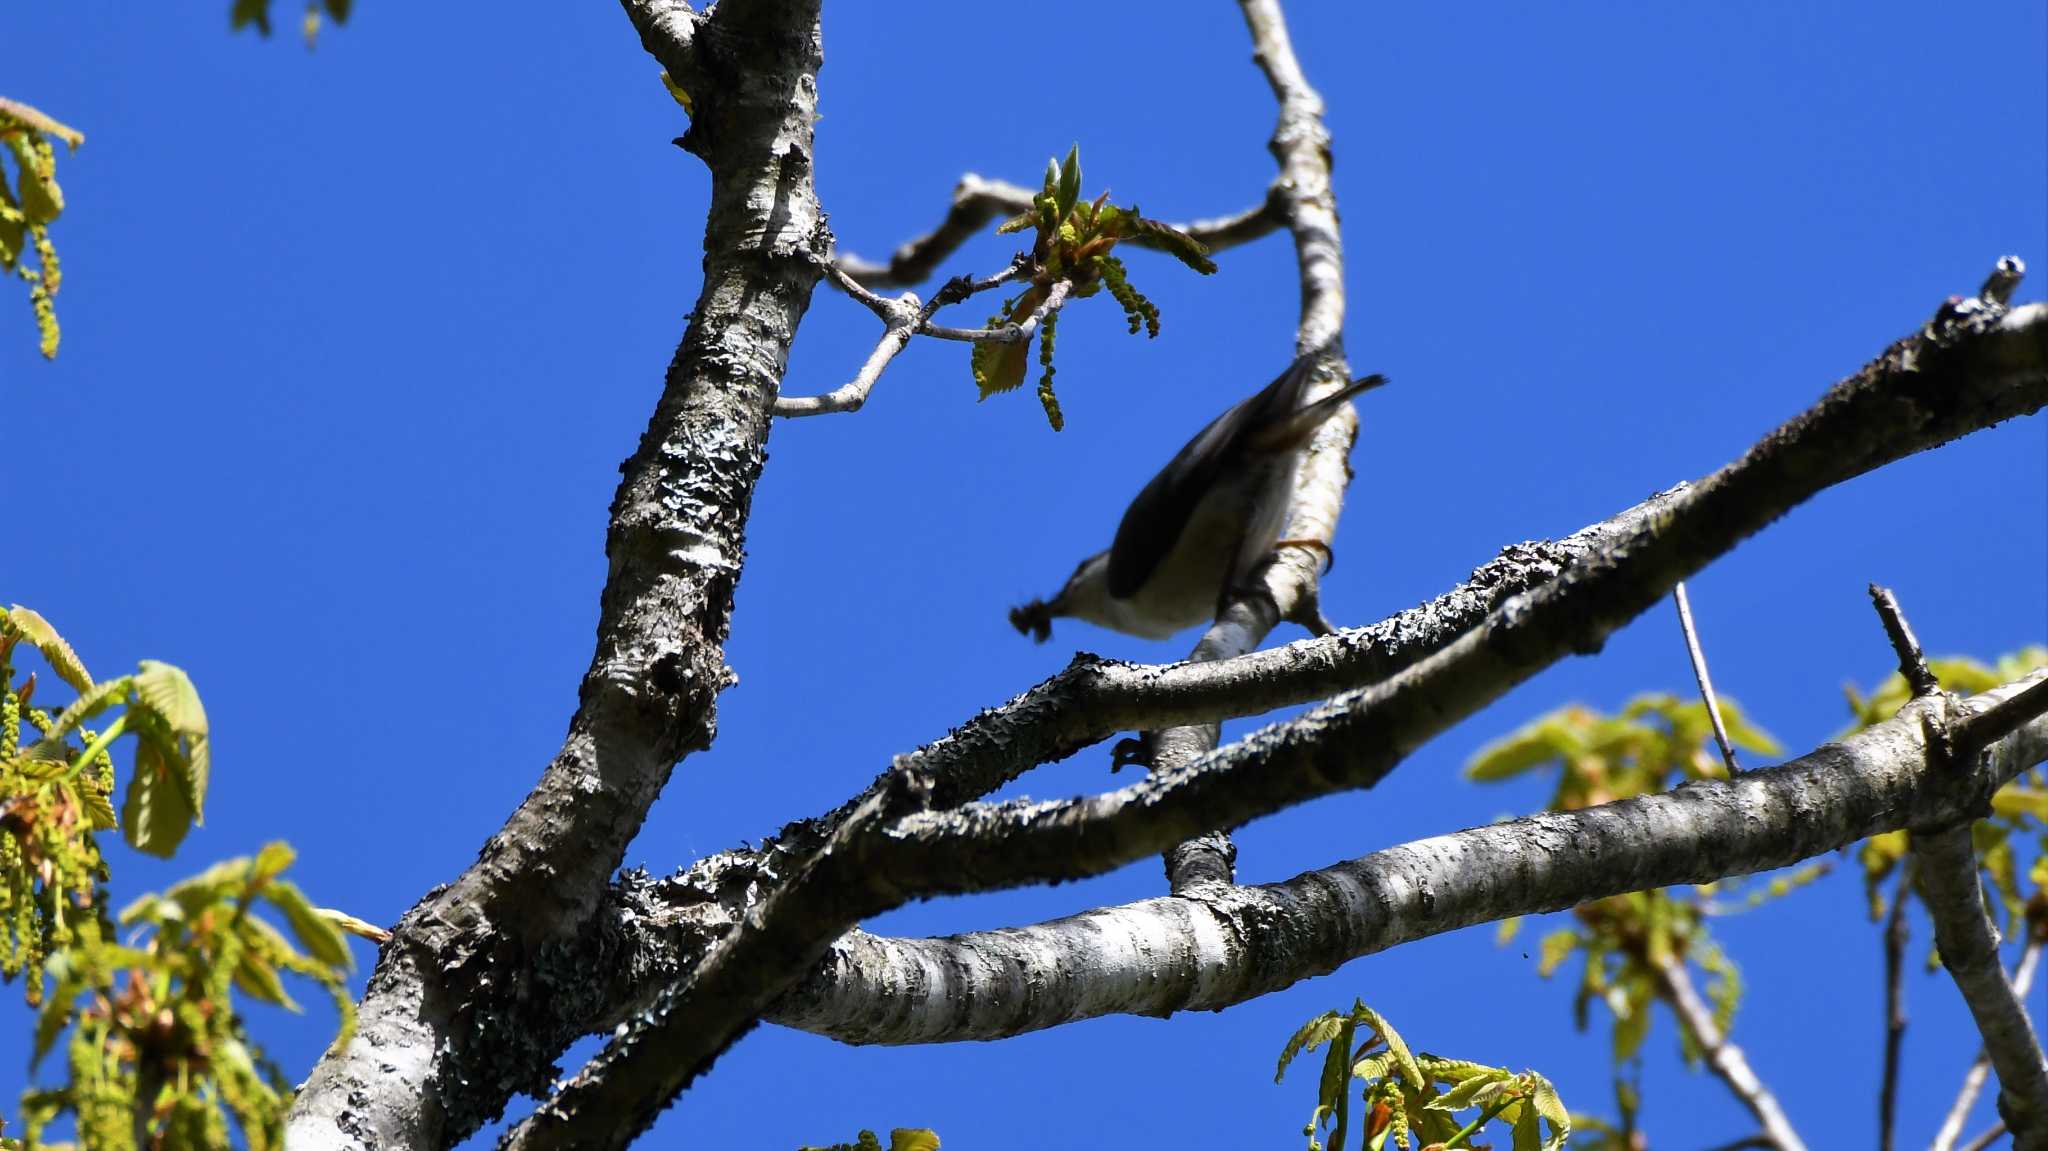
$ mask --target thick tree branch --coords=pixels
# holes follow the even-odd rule
[[[712,170],[702,293],[639,448],[624,465],[606,544],[611,570],[602,596],[596,648],[565,743],[534,789],[463,875],[431,893],[400,921],[373,974],[353,1041],[321,1062],[295,1104],[288,1135],[293,1148],[438,1147],[455,1141],[498,1113],[511,1092],[544,1090],[559,1048],[543,1043],[545,1012],[588,1012],[573,1001],[580,942],[627,844],[679,758],[712,742],[717,693],[732,680],[721,651],[744,550],[744,528],[786,353],[819,272],[808,247],[825,247],[809,166],[818,49],[815,0],[722,5],[716,15],[699,19],[681,4],[627,0],[626,7],[649,47],[671,71],[696,69],[693,123],[685,142]],[[535,1010],[539,984],[555,989]]]
[[[910,287],[928,280],[942,261],[993,220],[1023,213],[1032,207],[1032,191],[1017,185],[968,173],[956,185],[947,214],[937,228],[900,246],[886,264],[871,262],[849,253],[838,256],[836,263],[854,280],[867,287]],[[1202,242],[1212,253],[1255,240],[1281,227],[1284,222],[1276,194],[1270,194],[1260,205],[1232,216],[1172,226]],[[1159,245],[1148,237],[1135,236],[1123,241],[1131,246],[1155,248]]]
[[[2019,1151],[2037,1151],[2048,1146],[2048,1065],[2023,1003],[2008,980],[1998,957],[1996,931],[1984,907],[1969,824],[1914,835],[1915,881],[1934,924],[1936,948],[1983,1035],[1985,1052],[2000,1081],[1999,1111]]]
[[[1545,814],[1409,843],[1276,884],[1215,890],[1100,909],[1039,925],[934,939],[890,939],[853,931],[770,1015],[779,1023],[854,1043],[901,1044],[993,1039],[1109,1014],[1164,1016],[1179,1011],[1221,1009],[1328,972],[1355,958],[1444,932],[1517,915],[1551,911],[1626,892],[1715,879],[1790,865],[1915,821],[1963,819],[1995,786],[2048,757],[2048,719],[2038,719],[1998,746],[1988,767],[1964,780],[1927,766],[1925,730],[1910,715],[1886,722],[1773,769],[1571,812]],[[666,930],[680,924],[669,892],[645,886],[629,900],[651,954],[665,953],[683,938]],[[2018,692],[2023,680],[1966,701],[1972,714]]]
[[[1679,1023],[1702,1052],[1709,1066],[1756,1118],[1770,1145],[1781,1151],[1805,1151],[1805,1145],[1789,1121],[1777,1099],[1751,1067],[1741,1047],[1728,1039],[1715,1023],[1713,1012],[1697,991],[1682,961],[1667,958],[1657,965],[1657,973]]]

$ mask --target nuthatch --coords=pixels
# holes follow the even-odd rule
[[[1127,634],[1159,640],[1215,618],[1219,607],[1274,551],[1289,514],[1301,453],[1319,426],[1351,397],[1386,383],[1381,375],[1366,376],[1311,404],[1303,402],[1322,356],[1313,353],[1298,358],[1268,387],[1224,412],[1188,442],[1138,494],[1123,516],[1110,548],[1083,561],[1052,600],[1035,600],[1010,611],[1012,625],[1042,643],[1049,638],[1052,618],[1075,617]]]

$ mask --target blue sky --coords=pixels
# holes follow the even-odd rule
[[[0,291],[0,372],[17,527],[0,595],[43,610],[98,670],[163,657],[194,673],[217,733],[210,821],[172,865],[116,855],[117,899],[284,836],[315,899],[386,923],[466,864],[556,749],[592,646],[606,507],[696,294],[707,175],[669,142],[686,124],[615,6],[510,4],[492,10],[371,0],[309,56],[294,37],[230,36],[222,5],[17,5],[0,93],[39,104],[89,136],[62,164],[65,348],[54,366],[39,361],[25,301]],[[1301,60],[1328,103],[1348,255],[1351,361],[1396,383],[1368,397],[1326,610],[1362,624],[1438,593],[1509,542],[1570,531],[1726,461],[2015,252],[2048,275],[2048,17],[2038,3],[1989,3],[1962,18],[1915,5],[1361,5],[1292,3]],[[1062,435],[1049,432],[1027,391],[977,405],[963,347],[920,344],[899,359],[864,412],[777,426],[753,512],[717,746],[681,766],[627,860],[662,871],[831,806],[903,752],[1059,668],[1077,647],[1134,659],[1175,658],[1194,636],[1154,645],[1066,624],[1041,648],[1012,633],[1004,609],[1055,588],[1077,558],[1106,544],[1125,501],[1192,431],[1285,363],[1298,307],[1291,247],[1279,236],[1228,254],[1210,279],[1140,253],[1131,274],[1165,313],[1159,340],[1131,339],[1108,301],[1085,301],[1061,325]],[[1482,929],[1403,948],[1221,1015],[1104,1020],[1002,1043],[865,1051],[774,1028],[751,1034],[661,1122],[650,1145],[791,1147],[909,1123],[937,1127],[950,1149],[1107,1143],[1287,1146],[1309,1110],[1312,1083],[1270,1084],[1273,1056],[1301,1018],[1362,996],[1427,1049],[1549,1073],[1575,1109],[1607,1109],[1606,1034],[1571,1032],[1568,993]],[[1031,11],[922,2],[827,5],[818,186],[843,247],[875,257],[935,222],[962,171],[1026,180],[1079,140],[1089,182],[1166,219],[1236,211],[1262,195],[1274,109],[1232,5],[1040,5]],[[1871,683],[1890,663],[1862,587],[1892,584],[1931,650],[1988,655],[2048,638],[2048,431],[2036,416],[1827,492],[1698,577],[1691,591],[1718,684],[1796,750],[1840,729],[1844,681]],[[1811,1141],[1856,1146],[1873,1137],[1880,1029],[1877,938],[1847,867],[1814,890],[1716,926],[1751,984],[1736,1034]],[[1659,608],[1590,657],[1560,665],[1416,756],[1384,785],[1260,822],[1240,834],[1242,879],[1266,881],[1540,803],[1540,787],[1480,790],[1457,777],[1471,751],[1539,710],[1691,684],[1671,613]],[[1912,976],[1903,1145],[1924,1145],[1975,1045],[1952,985]],[[872,926],[919,935],[1022,923],[1164,889],[1152,861],[1091,882],[905,908]],[[1648,1129],[1657,1147],[1706,1146],[1750,1130],[1716,1082],[1682,1072],[1661,1019],[1645,1067]],[[789,390],[820,391],[848,379],[878,334],[870,313],[821,289],[790,361]],[[1050,797],[1110,787],[1106,747],[1033,774],[1021,790]],[[261,1014],[255,1025],[294,1072],[309,1066],[332,1022]],[[0,997],[0,1107],[10,1108],[28,1034],[16,995]],[[1011,245],[988,236],[947,263],[946,272],[998,268]]]

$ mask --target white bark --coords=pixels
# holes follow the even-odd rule
[[[1417,841],[1271,885],[1214,889],[1097,910],[1033,926],[933,939],[891,939],[853,932],[770,1015],[775,1022],[854,1043],[900,1044],[993,1039],[1109,1014],[1164,1016],[1184,1010],[1217,1010],[1330,971],[1355,958],[1436,934],[1517,915],[1551,911],[1625,892],[1699,882],[1786,866],[1916,822],[1963,819],[2002,782],[2048,757],[2048,719],[2036,720],[2006,741],[1968,782],[1927,766],[1926,735],[1914,717],[1886,722],[1773,769],[1572,812],[1550,813]],[[2047,677],[2043,672],[1966,701],[1973,715]],[[662,921],[661,898],[654,893],[635,902],[643,922]]]

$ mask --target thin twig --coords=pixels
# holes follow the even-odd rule
[[[1930,1151],[1954,1151],[1963,1128],[1989,1075],[1990,1063],[1988,1055],[1981,1048],[1976,1058],[1966,1073],[1962,1084],[1930,1147]],[[2028,994],[2042,954],[2043,944],[2040,939],[2030,939],[2010,979],[2014,994],[2023,999]]]
[[[1960,1151],[1984,1151],[1994,1144],[1996,1140],[2007,1133],[2007,1127],[2003,1121],[1999,1121],[1963,1147]]]
[[[1667,1000],[1680,1024],[1706,1058],[1709,1065],[1758,1121],[1764,1134],[1779,1151],[1804,1151],[1805,1147],[1774,1095],[1749,1065],[1741,1048],[1721,1033],[1710,1010],[1691,981],[1682,960],[1666,958],[1656,962],[1657,973]]]
[[[791,418],[860,410],[888,363],[918,334],[933,332],[932,318],[939,309],[1014,280],[1031,269],[1029,258],[1021,255],[1002,271],[980,279],[962,276],[948,282],[930,301],[922,301],[911,291],[891,299],[871,292],[830,261],[823,264],[826,274],[843,287],[849,295],[875,312],[884,320],[885,332],[853,380],[829,393],[812,396],[778,397],[773,410],[777,417]],[[1071,288],[1063,281],[1053,289],[1063,298]],[[1028,321],[1036,326],[1047,312],[1040,308]],[[959,329],[943,329],[950,334]]]
[[[1065,278],[1053,283],[1043,301],[1021,321],[988,328],[962,329],[927,323],[921,326],[920,333],[938,338],[967,342],[1022,343],[1030,339],[1044,318],[1058,311],[1067,300],[1073,288],[1073,283]]]
[[[1898,1080],[1903,1037],[1908,1023],[1904,998],[1904,957],[1910,934],[1910,923],[1905,913],[1910,893],[1912,860],[1909,855],[1901,866],[1883,938],[1883,950],[1886,985],[1886,1032],[1880,1098],[1880,1151],[1893,1151],[1895,1143],[1895,1122]]]
[[[1731,777],[1741,772],[1736,754],[1726,729],[1703,651],[1699,642],[1685,583],[1680,581],[1674,588],[1673,595],[1691,663],[1717,743]]]
[[[1872,582],[1868,589],[1899,663],[1899,669],[1915,697],[1929,696],[1940,692],[1939,683],[1927,663],[1919,643],[1905,618],[1893,592]]]

